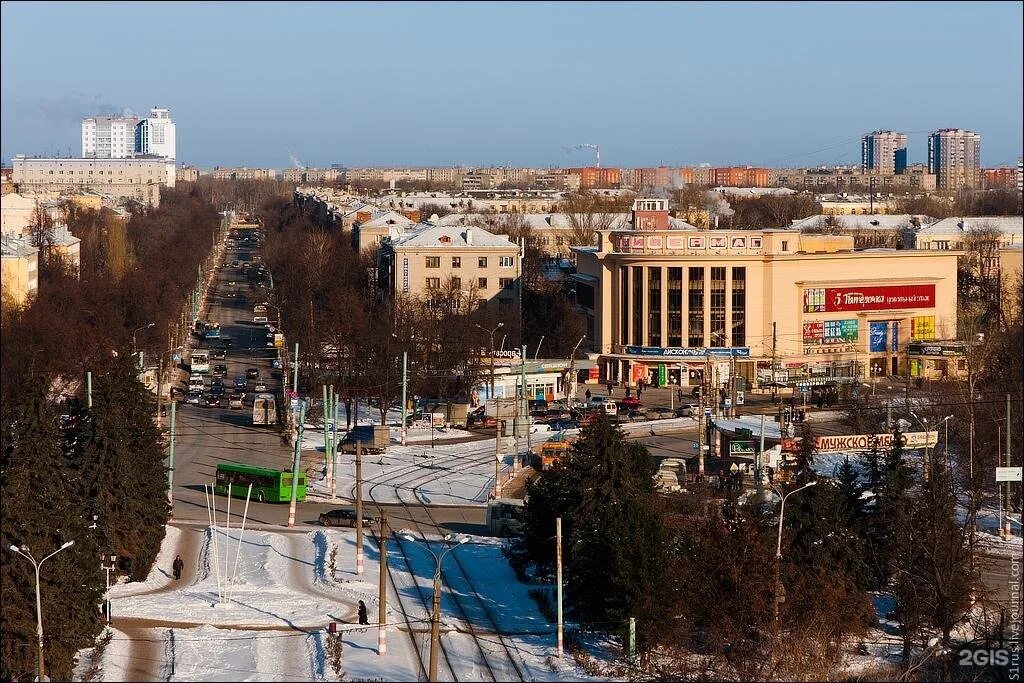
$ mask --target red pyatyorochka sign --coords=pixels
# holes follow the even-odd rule
[[[903,308],[930,308],[935,306],[935,284],[919,285],[879,286],[840,288],[825,288],[825,312],[888,310]]]

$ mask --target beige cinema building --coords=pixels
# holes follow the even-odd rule
[[[633,229],[602,230],[596,247],[573,247],[579,259],[575,280],[578,306],[587,319],[592,358],[599,362],[600,380],[632,385],[640,378],[656,386],[700,385],[707,373],[710,382],[740,376],[746,388],[763,388],[772,383],[799,386],[849,383],[880,375],[906,375],[909,367],[907,349],[909,342],[956,339],[957,252],[883,249],[854,250],[853,236],[810,235],[781,230],[669,230],[666,199],[637,199],[633,206]]]

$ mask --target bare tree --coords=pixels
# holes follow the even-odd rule
[[[622,207],[622,201],[613,200],[585,191],[568,195],[561,206],[570,225],[570,243],[575,246],[590,246],[596,244],[598,230],[611,229],[620,217],[618,212]]]

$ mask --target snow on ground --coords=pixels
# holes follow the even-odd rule
[[[403,542],[411,562],[412,575],[394,542],[388,560],[398,596],[389,584],[387,656],[377,655],[377,598],[379,553],[372,538],[366,537],[364,574],[355,575],[355,530],[320,530],[303,533],[245,531],[230,601],[217,604],[217,556],[225,588],[238,546],[238,532],[179,531],[204,535],[194,582],[180,586],[166,582],[158,571],[147,581],[112,588],[116,629],[100,660],[104,680],[128,680],[130,673],[146,672],[147,678],[173,681],[382,680],[419,680],[420,652],[425,663],[429,646],[426,611],[432,584],[433,560],[421,543]],[[519,582],[502,555],[500,541],[472,536],[470,542],[455,549],[469,581],[450,557],[445,559],[443,610],[446,631],[441,640],[448,656],[442,658],[441,680],[452,680],[449,659],[458,680],[487,679],[481,646],[501,681],[517,678],[493,626],[518,635],[504,636],[513,659],[529,680],[589,680],[568,658],[553,660],[555,629],[542,617],[528,593],[531,587]],[[365,601],[372,626],[360,628],[356,622],[357,601]],[[160,557],[174,557],[179,537],[169,533]],[[326,630],[330,621],[339,622],[337,641]],[[480,633],[480,646],[467,631],[467,620]],[[421,630],[409,636],[405,612],[414,628]],[[341,640],[340,660],[334,644]]]
[[[440,505],[484,505],[494,485],[495,463],[495,443],[493,439],[456,443],[412,443],[406,446],[392,444],[384,454],[365,454],[362,461],[363,491],[364,501]],[[338,453],[336,465],[336,492],[339,497],[350,500],[355,499],[355,454]],[[516,449],[514,438],[502,441],[501,479],[505,482],[512,473]],[[330,498],[330,490],[325,479],[314,478],[309,484],[307,496],[312,499]],[[518,462],[525,456],[525,439],[519,444],[523,451]]]

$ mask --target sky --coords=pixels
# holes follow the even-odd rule
[[[910,163],[927,163],[926,133],[942,127],[966,128],[982,134],[982,165],[1014,164],[1022,152],[1022,2],[823,3],[201,3],[3,2],[0,20],[0,156],[81,153],[80,121],[83,116],[168,106],[177,127],[177,161],[200,166],[291,167],[293,156],[306,166],[490,165],[575,166],[593,163],[593,151],[571,148],[583,143],[600,145],[602,166],[697,165],[791,166],[860,162],[860,136],[876,128],[907,132]]]

